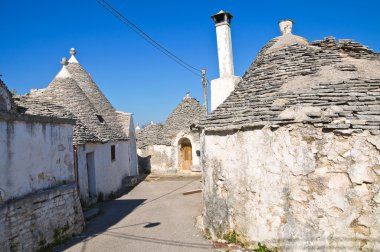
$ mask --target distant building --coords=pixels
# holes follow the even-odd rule
[[[136,132],[137,136],[137,143],[139,159],[139,165],[141,169],[155,173],[183,173],[200,172],[200,150],[199,133],[190,131],[190,126],[197,123],[204,114],[204,110],[196,99],[189,96],[189,92],[183,99],[181,103],[177,106],[169,116],[164,124],[156,124],[152,123],[141,129]]]
[[[232,89],[224,99],[208,116],[200,121],[197,128],[201,131],[204,211],[203,218],[205,231],[215,239],[233,231],[242,242],[254,245],[261,241],[271,248],[277,248],[281,251],[331,251],[340,250],[380,251],[380,54],[376,53],[359,43],[349,40],[336,40],[331,37],[309,43],[307,39],[292,34],[292,20],[284,20],[279,23],[282,35],[271,40],[262,49],[239,83]],[[216,26],[230,25],[232,15],[220,12],[214,19]]]
[[[57,105],[56,110],[61,112],[62,117],[52,116],[28,115],[22,113],[22,108],[16,107],[12,95],[0,79],[0,225],[0,245],[1,251],[32,251],[43,250],[44,246],[55,242],[53,237],[58,230],[63,237],[70,237],[81,232],[84,226],[84,221],[75,180],[73,148],[73,126],[76,120],[64,118],[65,110]]]
[[[4,83],[0,80],[0,111],[3,112],[10,112],[12,108],[12,104],[13,100],[12,99],[12,95]]]
[[[97,198],[101,192],[105,196],[120,189],[124,178],[138,175],[136,147],[132,114],[114,111],[115,110],[86,71],[82,67],[75,58],[75,49],[70,49],[71,57],[68,62],[63,58],[63,67],[46,89],[34,90],[29,95],[19,98],[18,104],[24,107],[27,114],[53,114],[58,113],[53,106],[61,106],[77,120],[74,130],[74,148],[77,179],[81,198],[85,200]],[[52,108],[43,104],[50,103]]]

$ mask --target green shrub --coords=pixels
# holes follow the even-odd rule
[[[104,195],[101,191],[100,193],[99,191],[97,201],[99,202],[103,202],[104,200]]]
[[[274,251],[273,251],[267,248],[265,244],[261,244],[259,241],[258,246],[258,248],[253,250],[256,252],[276,252]]]
[[[239,244],[238,243],[238,237],[235,231],[233,230],[234,231],[230,231],[226,233],[223,235],[223,239],[225,240],[229,243]]]
[[[112,191],[111,191],[108,197],[108,198],[112,200],[117,198],[115,193]]]

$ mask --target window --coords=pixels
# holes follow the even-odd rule
[[[103,123],[104,121],[103,117],[100,115],[96,114],[97,118],[98,118],[99,122]]]
[[[111,161],[115,161],[116,160],[116,156],[115,145],[111,145]]]

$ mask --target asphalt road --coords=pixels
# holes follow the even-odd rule
[[[86,227],[83,233],[74,238],[66,244],[55,248],[54,251],[86,252],[96,252],[105,251],[109,252],[118,251],[152,251],[157,252],[166,251],[211,251],[211,243],[203,238],[202,233],[194,226],[195,222],[195,217],[201,214],[201,193],[196,193],[188,195],[183,195],[182,193],[190,190],[199,189],[201,185],[199,177],[171,178],[166,178],[157,179],[153,178],[142,182],[130,192],[118,199],[104,203],[100,207],[104,213],[89,222]]]

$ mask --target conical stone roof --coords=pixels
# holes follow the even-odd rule
[[[203,108],[200,103],[196,99],[191,97],[187,95],[177,106],[172,112],[167,119],[164,125],[164,129],[166,132],[168,138],[175,136],[179,131],[184,130],[189,130],[191,124],[197,124],[201,118],[205,113]]]
[[[163,130],[164,125],[160,124],[150,124],[137,131],[136,132],[136,139],[137,147],[140,148],[153,145],[170,145],[170,141],[166,139],[165,138],[165,134]]]
[[[276,127],[286,124],[300,122],[307,123],[330,130],[358,130],[367,129],[377,133],[380,129],[380,56],[365,46],[351,40],[336,40],[330,37],[310,43],[305,39],[291,34],[286,34],[270,41],[259,53],[256,59],[249,68],[241,81],[227,99],[215,110],[209,115],[201,120],[198,126],[209,131],[232,130],[260,127],[268,125]]]
[[[35,91],[28,95],[18,99],[18,105],[24,108],[26,114],[30,114],[52,116],[62,116],[76,119],[76,124],[74,128],[74,143],[79,144],[90,142],[99,142],[104,143],[110,141],[116,141],[129,140],[123,129],[118,123],[119,119],[116,112],[108,101],[101,92],[88,74],[79,64],[76,59],[72,57],[68,63],[64,58],[62,62],[63,67],[47,88]]]
[[[105,142],[119,138],[119,136],[113,134],[110,128],[105,121],[101,122],[98,117],[99,113],[75,80],[73,79],[71,75],[67,75],[65,70],[67,66],[63,66],[61,71],[48,86],[48,87],[35,95],[31,94],[31,98],[42,98],[52,102],[53,103],[63,107],[71,113],[84,124],[85,127],[97,137],[92,140],[96,141]],[[66,73],[62,76],[60,73]]]
[[[0,111],[7,112],[9,112],[12,108],[13,106],[12,95],[2,80],[0,78]]]
[[[67,69],[72,77],[76,82],[90,101],[91,103],[97,111],[99,115],[101,115],[108,124],[112,131],[114,135],[116,135],[120,138],[127,138],[128,136],[123,130],[123,124],[120,120],[120,116],[116,112],[112,105],[104,95],[88,73],[84,69],[75,58],[73,54],[68,62]],[[71,52],[75,54],[75,50]]]
[[[18,106],[18,110],[22,113],[26,114],[43,116],[74,119],[76,120],[73,130],[73,144],[83,144],[89,142],[102,142],[102,140],[97,137],[95,133],[90,131],[80,119],[70,112],[64,107],[53,103],[45,97],[41,96],[31,95],[33,96],[27,95],[23,96],[19,96],[15,97],[15,102]]]
[[[172,112],[168,117],[164,124],[157,124],[159,125],[152,124],[145,127],[136,132],[137,142],[138,148],[140,148],[151,145],[166,145],[168,146],[172,144],[173,137],[175,137],[178,133],[182,131],[189,131],[192,124],[197,124],[205,112],[200,103],[196,99],[187,95],[183,99]]]

